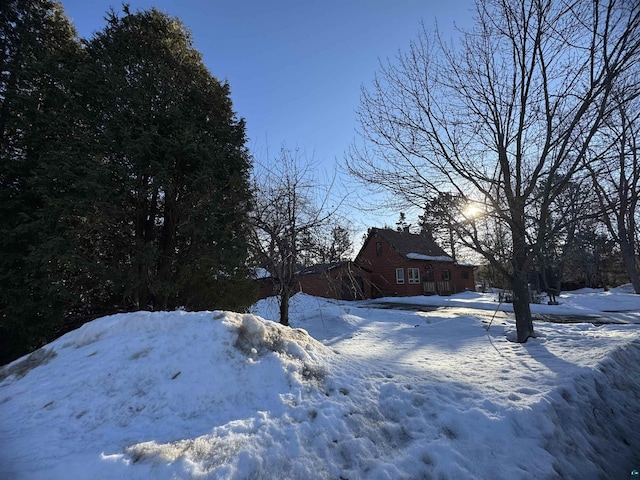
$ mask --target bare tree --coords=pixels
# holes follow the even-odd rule
[[[555,303],[555,296],[560,295],[567,259],[570,253],[575,250],[580,230],[585,228],[586,223],[599,218],[600,210],[597,206],[597,200],[591,189],[591,182],[588,172],[578,172],[559,195],[551,202],[544,229],[546,234],[536,260],[536,269],[539,273],[536,287],[549,295],[551,303]]]
[[[640,294],[640,267],[638,256],[640,245],[638,241],[638,216],[640,212],[640,105],[636,96],[632,103],[622,100],[632,94],[637,95],[636,88],[625,88],[617,93],[614,97],[618,106],[606,122],[606,130],[602,133],[604,147],[594,160],[587,164],[593,180],[593,186],[603,213],[602,219],[609,233],[619,246],[624,264],[636,294]],[[615,148],[608,148],[612,143]]]
[[[255,202],[251,220],[253,226],[250,244],[255,258],[261,266],[268,270],[274,282],[274,289],[280,301],[280,324],[289,325],[289,300],[293,292],[301,251],[301,243],[304,238],[313,238],[315,231],[326,227],[336,209],[329,206],[329,187],[324,191],[311,175],[312,163],[303,162],[298,152],[282,148],[279,156],[270,166],[257,164],[254,182]]]
[[[364,89],[358,113],[363,141],[351,149],[348,161],[350,172],[365,183],[386,188],[420,208],[437,192],[450,192],[477,206],[474,212],[458,211],[457,233],[462,243],[476,250],[507,278],[513,291],[518,343],[534,335],[530,306],[527,275],[549,232],[545,229],[551,205],[579,169],[592,142],[609,113],[612,87],[627,69],[637,68],[640,52],[640,6],[635,2],[616,0],[581,2],[557,0],[478,0],[475,28],[461,33],[459,43],[447,43],[438,35],[424,31],[396,61],[384,64],[371,89]],[[500,225],[510,246],[505,257],[487,241],[478,222]]]

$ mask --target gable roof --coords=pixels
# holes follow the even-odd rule
[[[340,267],[349,263],[348,261],[337,261],[339,262],[334,262],[322,264],[313,265],[302,269],[296,272],[297,275],[304,275],[325,273],[335,268]]]
[[[360,270],[369,271],[365,268],[361,267],[350,260],[343,260],[345,261],[340,261],[328,263],[312,265],[313,266],[306,267],[296,272],[296,275],[306,275],[321,274],[326,273],[334,269],[339,268],[346,266],[351,267],[351,266],[355,267]]]
[[[365,245],[373,238],[377,235],[387,241],[397,253],[405,257],[419,260],[440,261],[447,261],[452,262],[455,260],[441,248],[428,233],[413,234],[407,231],[398,231],[391,229],[384,229],[372,228],[366,241]]]

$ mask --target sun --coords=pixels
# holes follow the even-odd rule
[[[470,220],[476,218],[478,218],[482,213],[482,211],[480,207],[475,203],[470,203],[464,208],[463,212],[462,212],[465,218]]]

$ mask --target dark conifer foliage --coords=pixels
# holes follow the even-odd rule
[[[141,309],[204,308],[242,308],[252,302],[252,290],[244,269],[247,249],[245,235],[251,196],[248,179],[252,160],[245,146],[245,124],[232,110],[229,87],[209,74],[183,23],[154,9],[132,14],[125,5],[122,15],[110,11],[105,29],[81,44],[58,3],[45,0],[14,0],[0,10],[0,75],[0,319],[2,362],[37,347],[73,324],[108,313]]]
[[[73,300],[72,288],[68,282],[72,242],[65,227],[66,220],[73,214],[75,199],[79,192],[77,180],[84,175],[78,161],[80,140],[74,136],[73,74],[80,59],[80,44],[73,29],[57,3],[45,0],[12,0],[0,8],[0,211],[0,345],[3,361],[38,346],[52,335],[61,323],[65,312]]]
[[[110,280],[127,309],[163,309],[184,306],[191,308],[231,307],[223,296],[216,298],[217,287],[224,283],[240,281],[246,253],[244,235],[245,221],[250,202],[248,175],[251,165],[245,142],[245,123],[235,117],[229,96],[229,86],[218,81],[207,71],[183,24],[154,9],[133,14],[125,7],[124,16],[109,13],[107,27],[87,43],[86,97],[96,144],[96,159],[104,180],[110,183],[99,200],[100,229],[108,245],[120,245],[106,261],[104,279]]]

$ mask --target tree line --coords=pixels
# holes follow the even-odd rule
[[[249,213],[252,205],[250,179],[252,159],[246,147],[245,124],[233,111],[229,85],[208,72],[183,23],[155,9],[132,13],[125,4],[122,12],[108,11],[105,27],[88,39],[80,39],[58,3],[50,0],[8,0],[0,10],[0,289],[0,347],[3,363],[37,347],[75,322],[119,311],[189,308],[241,309],[252,301],[253,286],[247,275]]]

